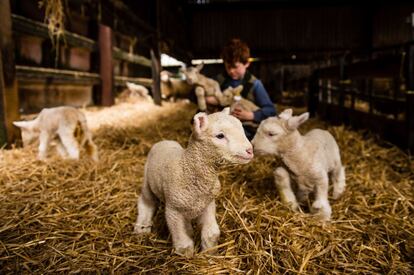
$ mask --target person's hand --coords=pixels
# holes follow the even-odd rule
[[[253,121],[254,117],[254,113],[249,111],[243,110],[243,109],[239,107],[235,107],[232,112],[231,114],[237,118],[242,121]]]
[[[205,96],[206,103],[210,105],[218,105],[219,103],[216,97],[212,96],[207,96],[206,98]]]

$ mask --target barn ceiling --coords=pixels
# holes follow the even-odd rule
[[[278,0],[274,1],[266,0],[183,0],[169,1],[170,5],[160,1],[160,29],[170,40],[170,49],[173,53],[175,47],[181,45],[185,53],[194,58],[217,58],[224,43],[234,37],[238,37],[246,41],[250,46],[254,55],[261,58],[279,60],[289,60],[293,54],[299,59],[318,59],[329,55],[351,51],[368,51],[372,48],[398,43],[403,43],[413,39],[413,28],[410,22],[411,15],[414,11],[414,5],[388,1],[381,1],[374,3],[364,3],[360,1],[328,1]]]

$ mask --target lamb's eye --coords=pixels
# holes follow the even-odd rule
[[[225,137],[223,133],[219,133],[221,134],[217,134],[216,137],[216,138],[220,139],[223,139]]]
[[[271,137],[278,135],[276,134],[278,133],[270,132],[267,134]]]

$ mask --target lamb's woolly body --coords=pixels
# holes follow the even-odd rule
[[[215,79],[209,78],[202,74],[200,72],[203,66],[202,64],[195,67],[190,67],[186,69],[183,73],[185,74],[188,84],[195,86],[195,92],[197,99],[198,108],[202,111],[205,111],[207,108],[205,97],[208,96],[214,96],[217,100],[220,106],[224,107],[230,105],[233,96],[230,97],[221,91],[219,83]]]
[[[161,93],[163,98],[165,99],[169,98],[173,99],[178,98],[188,98],[190,94],[193,89],[193,85],[189,85],[186,81],[178,78],[173,78],[171,73],[167,71],[163,71],[159,74],[161,74]]]
[[[65,158],[68,157],[74,159],[79,159],[79,147],[85,147],[86,151],[94,161],[98,161],[98,155],[97,148],[92,139],[92,135],[88,129],[85,115],[74,107],[62,106],[62,107],[48,108],[43,109],[35,119],[31,121],[26,121],[14,122],[15,125],[21,128],[24,146],[25,145],[39,138],[39,147],[38,158],[42,159],[46,158],[47,151],[52,141],[56,142],[56,147],[60,155]],[[25,136],[29,136],[26,141]]]
[[[218,167],[225,161],[236,163],[247,163],[252,157],[252,148],[245,135],[240,121],[228,114],[228,109],[222,112],[212,114],[208,116],[202,113],[197,114],[194,118],[193,134],[190,138],[187,148],[183,148],[176,141],[162,141],[154,145],[150,151],[145,167],[144,180],[141,194],[138,200],[138,215],[135,227],[135,233],[142,233],[151,232],[152,218],[156,209],[156,198],[165,202],[167,224],[172,235],[173,242],[176,253],[188,256],[192,255],[194,251],[194,243],[192,239],[192,233],[191,220],[197,219],[202,228],[201,232],[202,250],[216,246],[220,232],[215,216],[215,199],[221,188],[218,176]],[[222,138],[217,138],[218,134]]]
[[[194,143],[184,150],[176,141],[163,141],[154,145],[148,156],[146,169],[147,181],[151,182],[150,189],[161,201],[168,201],[169,205],[177,209],[189,219],[193,219],[200,215],[204,209],[218,194],[220,190],[220,183],[218,179],[216,165],[214,164],[215,160],[207,155],[212,150],[207,150],[200,144]]]
[[[298,192],[297,196],[300,203],[307,201],[309,193],[315,191],[315,200],[312,206],[312,210],[319,213],[323,220],[329,220],[331,215],[331,208],[328,201],[328,183],[330,178],[333,183],[333,198],[336,199],[342,194],[345,188],[345,176],[344,169],[342,165],[338,146],[334,138],[328,131],[317,129],[312,130],[302,136],[296,128],[307,119],[308,114],[306,113],[298,117],[291,117],[291,109],[280,114],[281,118],[269,118],[262,122],[255,137],[252,142],[257,153],[272,154],[280,157],[286,167],[279,167],[274,171],[275,179],[275,183],[283,202],[289,205],[292,209],[296,210],[299,206],[290,184],[290,179],[294,180],[298,185]]]

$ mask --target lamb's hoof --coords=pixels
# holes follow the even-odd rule
[[[311,211],[312,213],[316,214],[319,219],[324,222],[327,221],[329,221],[331,217],[331,213],[332,211],[328,201],[316,201],[312,204]]]
[[[343,195],[344,189],[340,190],[334,190],[332,196],[333,199],[336,200],[338,199]]]
[[[176,247],[174,252],[179,255],[189,258],[193,257],[194,255],[194,247],[192,246],[187,246],[185,247]]]
[[[203,253],[208,255],[212,255],[216,254],[217,250],[218,249],[214,247],[217,246],[218,242],[219,241],[214,241],[204,242],[202,241],[201,247],[203,248],[201,249]]]
[[[134,229],[134,233],[139,234],[146,234],[151,232],[151,225],[147,226],[136,224],[135,223]]]
[[[298,203],[296,202],[287,202],[287,205],[289,208],[290,209],[294,212],[300,212],[300,207]]]

